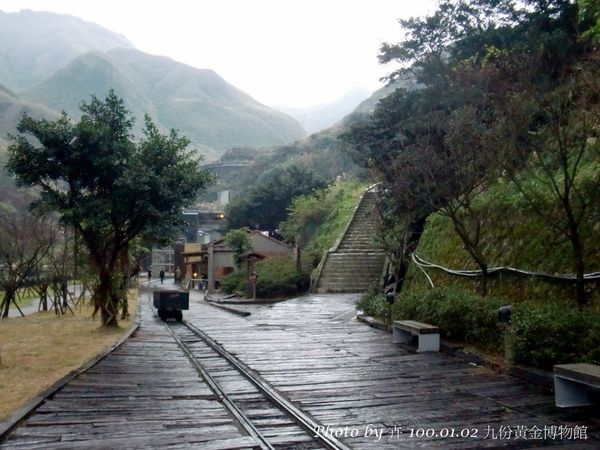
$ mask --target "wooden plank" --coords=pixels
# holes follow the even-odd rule
[[[354,308],[352,296],[309,296],[270,306],[244,306],[253,313],[247,317],[232,315],[190,298],[190,310],[185,319],[199,327],[298,406],[324,425],[359,430],[359,435],[341,438],[349,446],[362,449],[399,448],[532,448],[540,446],[568,448],[599,448],[600,413],[596,410],[569,416],[554,408],[552,395],[506,375],[440,353],[418,354],[394,345],[389,334],[349,319]],[[96,369],[78,379],[34,415],[29,426],[19,427],[14,436],[14,443],[30,448],[121,448],[126,441],[126,448],[187,448],[252,447],[257,443],[240,435],[233,421],[175,345],[159,322],[144,316],[138,336]],[[224,385],[238,394],[231,395],[268,435],[283,446],[306,445],[307,436],[276,409],[268,405],[244,382],[240,382],[223,361],[216,358],[196,340],[186,336],[185,340]],[[486,431],[518,426],[524,427],[575,426],[587,427],[588,439],[503,440],[400,436],[397,440],[387,439],[395,427],[433,429],[477,429],[480,435]],[[386,434],[380,441],[364,434],[368,425],[381,428]],[[1,443],[0,448],[11,448],[11,440]]]

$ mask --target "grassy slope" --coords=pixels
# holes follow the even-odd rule
[[[368,185],[352,176],[333,182],[322,197],[311,197],[300,203],[295,202],[294,206],[286,223],[282,224],[286,238],[298,242],[301,248],[303,262],[312,264],[313,269],[317,266],[324,252],[332,247],[344,230],[351,217],[358,202]],[[294,239],[290,238],[295,235]]]
[[[512,184],[504,182],[489,190],[479,200],[480,209],[488,211],[488,219],[483,222],[482,244],[489,261],[489,267],[505,266],[537,272],[560,275],[572,274],[569,243],[554,231],[531,209],[523,196],[515,190]],[[455,270],[474,270],[478,269],[456,233],[449,219],[438,215],[432,215],[429,220],[416,252],[422,259]],[[502,275],[493,278],[490,295],[508,297],[514,302],[528,299],[535,300],[546,300],[557,298],[574,297],[572,286],[568,283],[554,283],[517,275]],[[588,273],[600,271],[600,242],[594,214],[589,214],[590,219],[583,227],[587,269]],[[436,287],[465,287],[476,290],[477,286],[471,279],[449,275],[437,269],[427,269]],[[413,264],[409,273],[407,289],[428,289],[430,284],[420,269]],[[595,289],[590,291],[591,299],[595,301],[598,296]]]

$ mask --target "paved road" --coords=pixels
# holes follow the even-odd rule
[[[38,297],[33,299],[27,304],[19,307],[21,311],[13,304],[10,305],[8,317],[20,317],[23,315],[28,315],[36,313],[42,311],[40,307],[40,298]],[[75,285],[77,286],[70,285],[68,290],[74,293],[75,298],[78,298],[81,292],[81,285]],[[51,307],[52,300],[48,298],[48,306]],[[72,299],[68,302],[72,307]]]
[[[552,394],[515,378],[439,353],[419,353],[392,343],[391,335],[356,321],[354,307],[355,295],[316,295],[270,305],[243,305],[251,315],[244,317],[230,313],[203,302],[201,292],[192,291],[190,310],[184,313],[184,319],[199,327],[322,425],[316,432],[332,434],[353,449],[442,448],[529,448],[533,447],[599,449],[600,411],[590,409],[567,414],[555,408]],[[235,430],[216,399],[212,396],[153,316],[147,301],[143,301],[142,327],[121,349],[65,389],[63,395],[78,391],[80,399],[61,403],[62,392],[45,405],[0,448],[23,443],[23,448],[150,448],[166,446],[170,448],[242,448],[247,441]],[[139,349],[156,354],[156,366],[139,368]],[[141,383],[127,381],[134,373],[149,381]],[[156,388],[161,389],[161,400],[148,403],[148,398],[157,395]]]

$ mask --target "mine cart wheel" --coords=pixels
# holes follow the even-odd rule
[[[164,322],[167,318],[167,314],[166,310],[162,309],[159,309],[158,311],[158,315]]]
[[[182,311],[176,311],[176,320],[179,322],[183,321],[182,320]]]

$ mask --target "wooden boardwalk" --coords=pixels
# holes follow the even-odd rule
[[[555,408],[553,394],[521,380],[439,353],[418,353],[392,343],[391,334],[370,327],[356,320],[354,306],[355,295],[314,295],[270,306],[244,306],[253,314],[244,318],[222,315],[200,304],[187,317],[266,379],[325,427],[322,431],[337,434],[349,446],[356,449],[395,448],[529,448],[533,447],[599,449],[600,411],[588,409],[567,414]]]
[[[103,449],[195,448],[218,449],[251,448],[254,440],[241,434],[228,412],[202,380],[159,319],[151,315],[148,306],[144,305],[140,329],[118,349],[91,369],[67,385],[41,407],[2,444],[0,448],[55,449]]]
[[[588,409],[568,414],[555,408],[553,395],[525,382],[440,353],[418,353],[392,343],[391,335],[358,322],[355,317],[354,304],[356,296],[331,294],[306,297],[273,305],[251,305],[243,307],[253,314],[244,318],[207,304],[192,295],[184,319],[201,329],[322,425],[315,433],[330,433],[353,449],[398,448],[456,449],[463,448],[529,448],[600,449],[600,410]],[[243,435],[230,416],[179,349],[168,332],[157,319],[145,312],[140,329],[128,342],[98,365],[68,385],[1,444],[0,448],[184,448],[217,449],[251,448],[255,444],[251,438]]]

